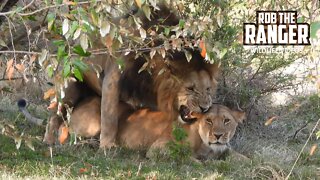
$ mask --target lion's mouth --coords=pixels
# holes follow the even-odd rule
[[[225,144],[218,142],[213,142],[215,143],[209,142],[209,145],[225,145]]]
[[[184,122],[191,123],[195,122],[197,119],[196,117],[192,116],[192,113],[188,107],[184,105],[181,105],[179,109],[179,113],[181,118]]]

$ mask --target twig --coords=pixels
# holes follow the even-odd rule
[[[15,12],[15,10],[10,11],[1,13],[0,12],[0,16],[5,16]],[[32,0],[29,4],[25,6],[21,9],[22,11],[26,9],[32,5],[35,1],[36,0]]]
[[[12,7],[19,1],[17,0],[10,0],[3,2],[3,0],[0,0],[0,4],[4,3],[3,7],[0,13],[3,12],[8,12],[11,8]],[[4,19],[4,16],[0,16],[0,26],[1,26]]]
[[[11,24],[9,23],[11,23],[9,18],[6,16],[5,16],[8,22],[10,35],[11,39],[11,44],[14,51],[13,55],[14,53],[14,59],[16,63],[16,61],[15,46],[14,47],[13,36],[11,26]]]
[[[163,47],[161,44],[160,46],[147,48],[129,49],[126,48],[120,49],[114,52],[120,53],[123,52],[133,52],[137,51],[142,52],[147,52],[152,50],[153,49],[159,49]],[[7,50],[3,50],[5,51],[0,51],[0,54],[4,53],[8,53],[15,54],[13,53],[20,54],[29,54],[33,55],[34,54],[38,55],[43,54],[40,52],[30,51],[23,51],[19,50],[17,51]],[[106,48],[102,48],[104,49],[97,49],[89,51],[92,55],[98,55],[109,54],[109,50],[108,52]],[[54,57],[58,56],[55,54],[49,54],[49,56]],[[78,56],[78,54],[71,53],[70,56]]]
[[[297,163],[300,158],[301,155],[306,147],[306,146],[310,140],[319,123],[320,121],[320,120],[319,118],[317,122],[310,133],[308,138],[301,150],[291,169],[289,173],[285,179],[286,180],[288,180],[292,173]]]
[[[63,3],[65,4],[52,5],[44,7],[32,12],[26,13],[16,13],[19,14],[21,16],[29,16],[40,12],[48,9],[61,7],[64,6],[68,6],[71,4],[67,3]],[[80,2],[76,3],[76,5],[80,5],[92,3],[92,1],[83,1],[85,2]],[[15,11],[8,11],[10,12],[0,13],[0,16],[9,15],[7,14],[15,13]],[[30,6],[32,2],[36,0],[33,0],[33,1],[23,8],[22,7],[22,11],[26,9]],[[97,0],[94,2],[100,2],[103,0]]]
[[[24,79],[24,77],[14,77],[10,79],[8,78],[4,78],[0,79],[0,81],[4,81],[13,80]],[[26,75],[26,77],[30,77],[28,78],[34,77],[30,75]]]
[[[0,51],[0,54],[4,53],[8,53],[13,54],[11,53],[22,54],[31,54],[31,55],[35,54],[40,55],[41,53],[42,52],[38,52],[30,51],[31,52],[27,51],[17,51],[7,50],[3,50],[5,51]]]
[[[295,132],[292,138],[293,139],[295,139],[297,134],[306,127],[309,123],[308,121],[306,124],[305,124],[297,130]]]

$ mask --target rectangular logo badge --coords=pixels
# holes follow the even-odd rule
[[[243,44],[246,45],[310,45],[310,25],[307,23],[297,23],[297,11],[256,11],[256,23],[244,23],[243,30]]]

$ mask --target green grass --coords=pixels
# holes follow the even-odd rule
[[[284,143],[281,147],[276,145],[272,146],[273,140],[254,138],[255,144],[250,143],[250,147],[256,150],[246,153],[250,156],[250,161],[242,161],[228,158],[224,161],[220,160],[209,160],[202,163],[191,161],[176,162],[175,160],[166,158],[161,158],[154,160],[146,159],[144,150],[137,151],[121,148],[117,148],[107,151],[102,151],[96,146],[85,144],[80,145],[53,147],[53,155],[51,158],[49,148],[38,140],[32,141],[36,151],[32,151],[23,141],[19,150],[17,150],[13,139],[0,134],[0,179],[24,179],[28,177],[34,179],[74,179],[74,178],[87,179],[189,179],[284,179],[289,172],[295,158],[303,144],[299,142]],[[14,103],[10,103],[9,100],[2,99],[0,102],[0,108],[6,112],[0,114],[0,121],[5,122],[9,122],[15,125],[17,134],[23,133],[34,136],[42,136],[44,130],[37,127],[30,126],[17,111]],[[297,164],[290,179],[316,179],[320,174],[320,154],[317,150],[315,155],[309,156],[308,151],[313,143],[319,142],[313,138],[313,140],[302,155]],[[293,156],[290,161],[283,161],[278,157]],[[294,152],[294,156],[284,151],[285,149],[289,149]],[[35,112],[36,108],[32,107],[31,110]],[[46,117],[45,113],[39,117]]]

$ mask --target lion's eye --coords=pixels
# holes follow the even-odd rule
[[[212,125],[212,123],[211,119],[206,119],[206,122],[211,125]]]
[[[212,89],[209,87],[208,86],[207,91],[210,91]]]
[[[194,91],[194,86],[191,86],[186,88],[189,89],[187,90]]]
[[[227,118],[225,120],[224,118],[224,123],[225,125],[229,123],[230,123],[231,120]]]

